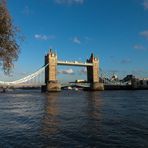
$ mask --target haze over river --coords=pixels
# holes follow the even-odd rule
[[[40,93],[40,90],[17,90],[13,92],[1,93],[0,96],[0,148],[19,148],[24,147],[28,148],[69,147],[89,147],[112,148],[148,148],[148,90],[132,91],[106,91],[98,92],[76,91],[63,91],[59,93],[52,93],[48,94]]]

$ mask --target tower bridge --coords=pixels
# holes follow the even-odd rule
[[[104,90],[104,86],[103,84],[99,82],[99,59],[97,58],[92,54],[91,54],[90,58],[85,61],[87,62],[71,61],[62,61],[58,60],[58,55],[51,50],[50,51],[49,53],[45,55],[45,65],[35,72],[23,78],[13,81],[8,82],[2,81],[0,81],[0,88],[15,87],[13,88],[26,87],[37,87],[35,86],[40,87],[38,86],[42,87],[42,91],[46,92],[59,91],[61,90],[61,85],[58,80],[57,77],[57,67],[58,65],[71,66],[75,66],[86,67],[87,69],[87,81],[90,85],[90,90],[94,90],[95,91],[100,90]]]
[[[99,59],[93,56],[95,55],[91,54],[90,58],[85,61],[87,62],[84,63],[76,61],[72,62],[68,61],[58,61],[58,58],[56,53],[52,52],[52,50],[50,50],[50,52],[46,55],[45,56],[45,65],[49,65],[45,68],[45,84],[47,84],[42,87],[43,92],[44,91],[59,91],[61,90],[61,86],[57,79],[57,67],[58,65],[75,66],[80,66],[87,67],[87,82],[90,83],[90,89],[93,90],[103,90],[104,88],[103,84],[99,82]]]

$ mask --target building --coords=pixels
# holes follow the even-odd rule
[[[136,78],[132,80],[132,86],[137,89],[148,89],[148,78],[139,79],[137,78],[136,80]]]

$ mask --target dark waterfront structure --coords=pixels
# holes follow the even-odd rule
[[[45,83],[46,85],[42,87],[42,91],[49,92],[55,91],[59,91],[61,90],[61,86],[57,79],[57,65],[75,66],[80,66],[87,67],[87,80],[89,84],[90,82],[90,86],[89,90],[97,91],[100,90],[104,90],[104,88],[103,84],[99,82],[99,60],[97,58],[96,59],[92,53],[91,56],[85,63],[84,63],[76,61],[72,62],[66,61],[58,61],[57,54],[51,51],[45,56],[45,65],[47,65],[47,67],[45,69]]]

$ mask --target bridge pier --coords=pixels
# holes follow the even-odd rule
[[[61,91],[61,84],[57,81],[49,81],[47,84],[47,86],[46,91],[49,92],[56,92]]]
[[[103,83],[97,82],[93,82],[95,83],[91,83],[90,86],[90,90],[95,91],[100,91],[104,90],[104,86]]]
[[[51,81],[49,82],[45,85],[42,86],[41,91],[44,92],[57,92],[61,91],[61,84],[57,81]]]

